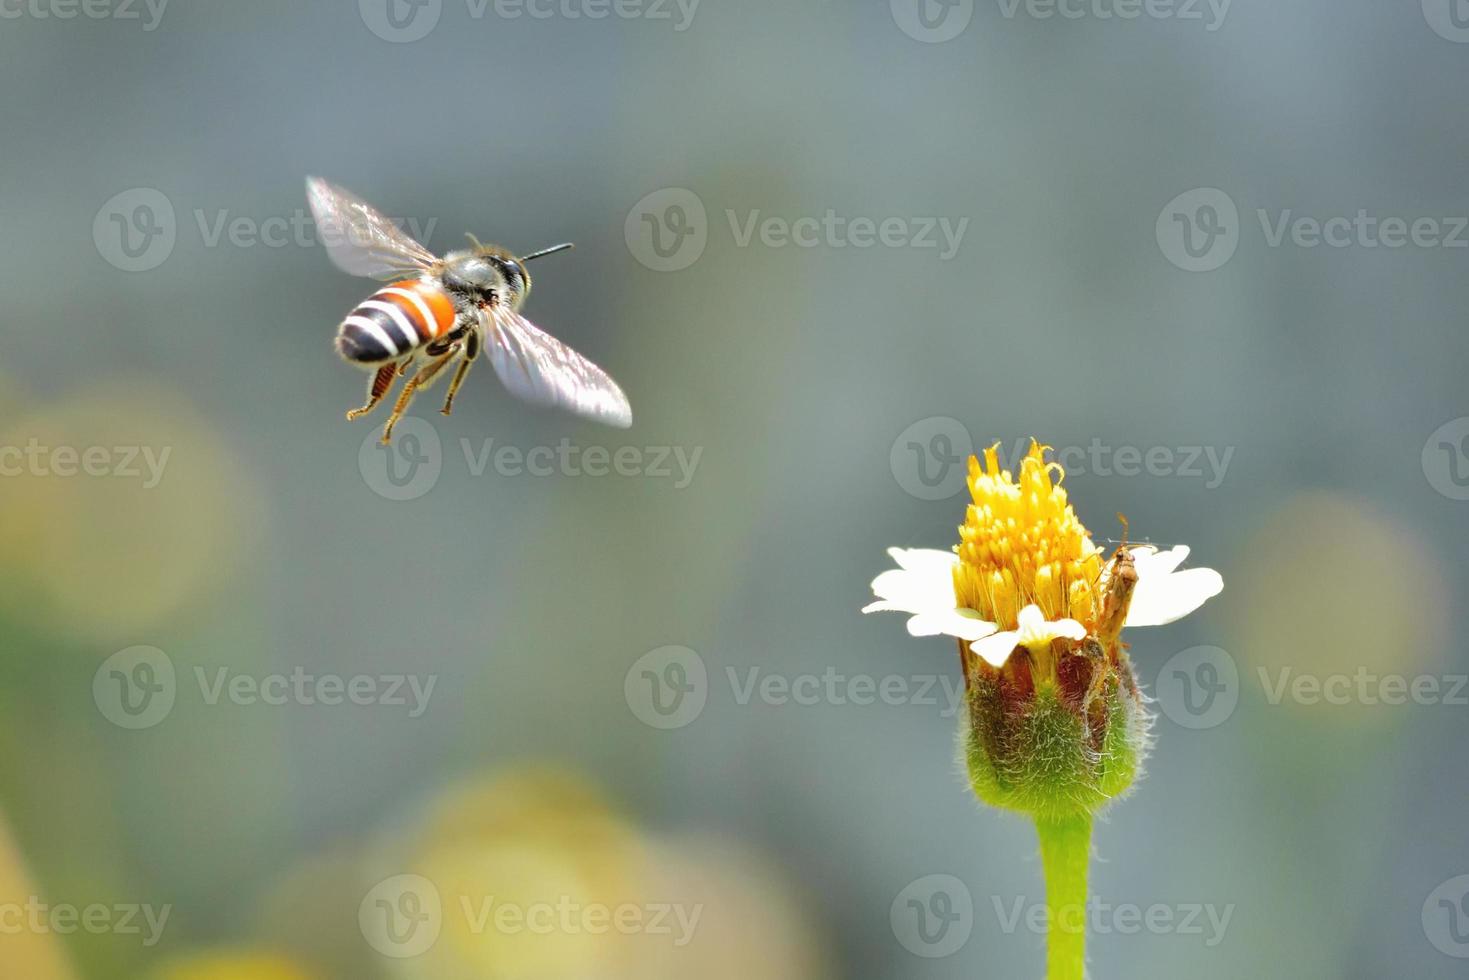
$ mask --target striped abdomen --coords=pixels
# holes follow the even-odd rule
[[[399,359],[415,349],[449,333],[456,318],[453,303],[440,287],[426,278],[396,282],[379,290],[353,310],[340,325],[336,340],[337,351],[347,360],[363,364],[376,364]]]

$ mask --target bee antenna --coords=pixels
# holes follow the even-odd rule
[[[547,255],[574,248],[574,243],[561,243],[520,257],[519,262],[524,262]]]
[[[483,250],[483,245],[473,233],[466,232],[466,236],[476,250]]]

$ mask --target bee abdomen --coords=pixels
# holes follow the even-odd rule
[[[366,365],[378,364],[398,359],[450,331],[456,318],[453,303],[437,285],[425,278],[396,282],[379,290],[348,314],[339,327],[335,343],[339,352],[346,360]]]

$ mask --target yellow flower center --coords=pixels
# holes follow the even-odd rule
[[[1092,630],[1097,587],[1102,568],[1102,555],[1073,511],[1061,484],[1065,470],[1057,463],[1044,461],[1044,447],[1035,442],[1020,465],[1019,481],[999,465],[997,445],[986,450],[984,466],[971,456],[968,481],[973,499],[960,530],[959,563],[954,569],[954,587],[958,605],[978,611],[985,620],[996,622],[1001,630],[1015,630],[1019,611],[1030,603],[1038,606],[1049,620],[1073,618]]]

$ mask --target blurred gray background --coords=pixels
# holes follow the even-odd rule
[[[0,807],[36,894],[53,903],[168,903],[173,915],[156,945],[116,930],[56,937],[79,976],[418,976],[357,934],[358,903],[411,823],[468,779],[512,790],[525,766],[564,768],[649,842],[712,835],[747,856],[720,923],[729,948],[680,976],[1008,978],[1039,976],[1045,940],[1009,915],[1043,898],[1031,827],[975,804],[959,774],[944,687],[960,681],[951,643],[908,638],[899,617],[859,616],[889,546],[949,548],[964,511],[957,456],[1034,437],[1070,454],[1066,487],[1094,537],[1115,539],[1124,512],[1136,538],[1193,546],[1192,563],[1220,569],[1226,592],[1183,623],[1130,634],[1137,671],[1158,700],[1157,746],[1147,779],[1097,827],[1093,893],[1109,907],[1165,908],[1174,925],[1136,929],[1107,912],[1089,947],[1095,977],[1461,977],[1469,939],[1469,859],[1466,650],[1450,620],[1469,573],[1469,393],[1465,390],[1469,4],[1342,2],[1153,4],[1129,19],[1127,0],[866,3],[443,3],[173,4],[157,11],[30,0],[1,6],[0,444],[170,450],[162,477],[61,475],[29,465],[0,479]],[[341,412],[360,403],[364,379],[331,352],[334,325],[375,286],[336,271],[306,222],[305,174],[337,181],[450,250],[469,232],[522,252],[567,239],[578,249],[538,262],[528,316],[608,369],[632,400],[635,426],[619,432],[515,403],[481,364],[446,420],[429,394],[388,456]],[[426,708],[207,700],[195,674],[259,677],[302,669],[314,675],[436,678]],[[154,647],[177,672],[172,710],[132,730],[105,707],[109,656]],[[955,950],[927,948],[899,923],[905,889],[935,873],[957,878],[972,907]],[[909,684],[895,703],[743,696],[750,677],[834,676]],[[475,462],[488,447],[637,447],[620,475]],[[300,973],[160,973],[216,949],[278,958]],[[670,662],[695,666],[696,705],[671,722],[646,700]],[[618,970],[486,965],[465,951],[431,976],[613,976]],[[1352,678],[1338,704],[1276,691],[1298,676]],[[1379,704],[1386,677],[1432,680],[1439,693]],[[1189,680],[1218,696],[1202,716]]]

